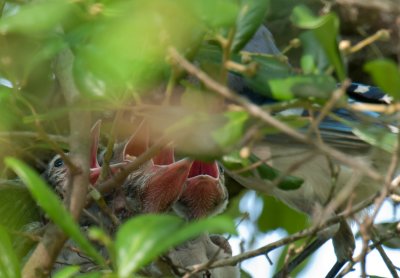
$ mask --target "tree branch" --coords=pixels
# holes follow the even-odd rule
[[[41,134],[38,132],[24,131],[13,131],[9,132],[0,132],[0,137],[19,137],[31,139],[40,140],[42,139]],[[63,136],[50,134],[47,134],[48,139],[60,143],[65,143],[65,144],[69,142],[67,138]]]
[[[393,278],[399,278],[399,275],[398,275],[395,267],[393,263],[388,256],[383,248],[380,244],[376,244],[376,248],[380,254],[387,267],[391,274]],[[374,240],[374,244],[376,243]]]
[[[67,198],[66,203],[74,219],[78,219],[85,203],[89,178],[89,133],[91,122],[90,112],[81,110],[69,112],[70,128],[71,135],[69,139],[70,149],[70,153],[69,157],[75,167],[70,168],[70,191]],[[64,244],[67,238],[60,229],[53,224],[49,224],[43,237],[24,267],[22,273],[23,277],[37,277],[37,273],[48,275],[57,256]],[[56,61],[55,73],[68,106],[72,107],[80,102],[80,94],[75,85],[72,70],[74,57],[69,48],[65,48],[59,54]]]
[[[397,237],[399,236],[399,232],[392,232],[392,231],[380,236],[379,240],[370,245],[367,249],[367,254],[374,250],[377,246],[382,244],[384,242]],[[361,254],[356,257],[353,257],[352,261],[350,261],[348,265],[339,273],[337,277],[343,277],[347,274],[352,270],[353,266],[360,262],[363,258],[364,254]]]

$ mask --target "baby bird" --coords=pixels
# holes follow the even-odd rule
[[[122,186],[122,195],[126,198],[125,207],[130,212],[128,215],[140,213],[161,213],[169,211],[174,203],[181,195],[193,161],[187,159],[183,159],[175,162],[174,157],[174,150],[169,147],[165,147],[156,155],[150,160],[144,163],[136,170],[129,175]],[[118,152],[119,145],[114,152],[113,160],[117,161],[121,159],[124,161],[131,161],[146,151],[149,146],[149,131],[146,125],[142,124],[135,133],[124,145],[121,153]]]
[[[173,207],[174,211],[179,215],[189,220],[193,220],[218,214],[222,212],[226,207],[228,202],[228,192],[225,185],[224,173],[216,161],[210,163],[199,161],[194,161],[191,167],[186,183],[186,187],[182,195]],[[194,239],[188,241],[169,251],[168,256],[174,265],[184,269],[193,265],[206,263],[212,260],[224,259],[232,256],[232,251],[229,243],[223,236],[217,235],[209,235],[206,233]],[[225,278],[236,277],[240,277],[239,268],[236,266],[228,266],[219,268],[208,270],[196,274],[192,277],[220,277]]]
[[[186,187],[178,201],[174,204],[173,208],[177,214],[189,220],[198,219],[204,217],[215,215],[220,213],[225,209],[228,202],[228,192],[225,186],[224,174],[216,161],[210,163],[199,161],[194,161],[191,167],[186,183]]]
[[[51,160],[48,164],[47,168],[42,176],[43,176],[61,197],[65,197],[66,192],[69,185],[69,171],[62,158],[58,153]],[[94,125],[91,130],[91,136],[90,159],[90,174],[89,179],[91,184],[95,184],[101,172],[101,168],[97,160],[97,153],[99,142],[100,130],[101,122],[99,119]]]
[[[169,211],[174,203],[178,200],[182,193],[186,179],[189,173],[190,167],[192,163],[189,159],[183,159],[175,163],[174,161],[171,150],[166,149],[161,151],[157,156],[144,166],[141,173],[135,172],[128,177],[123,186],[123,189],[126,194],[129,206],[136,212],[145,213],[160,213]],[[157,164],[157,161],[164,161],[162,162],[171,161],[167,164]]]

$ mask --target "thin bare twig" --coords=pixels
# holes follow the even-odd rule
[[[376,246],[376,248],[380,254],[387,267],[391,274],[393,278],[399,278],[399,276],[393,263],[390,259],[381,245],[382,244],[377,244],[376,243],[376,241],[374,241],[374,244],[376,244]]]
[[[362,276],[366,278],[366,257],[368,249],[368,243],[371,237],[370,235],[371,229],[375,219],[383,204],[387,196],[391,195],[392,183],[395,172],[399,163],[400,149],[400,134],[398,134],[397,139],[395,150],[393,153],[391,161],[387,173],[385,177],[385,181],[384,186],[379,195],[376,199],[374,203],[374,210],[371,216],[366,216],[363,222],[360,226],[360,232],[362,236],[363,242],[362,250],[361,255],[361,266]]]
[[[17,95],[17,96],[20,100],[31,112],[34,117],[35,128],[39,134],[43,141],[47,142],[55,151],[56,153],[60,155],[64,162],[71,170],[72,171],[78,171],[75,166],[71,161],[69,157],[65,154],[62,148],[54,141],[50,139],[47,133],[43,127],[37,116],[37,112],[36,111],[29,101],[22,96],[18,94]]]
[[[231,48],[236,31],[236,27],[233,27],[229,30],[228,37],[221,45],[223,52],[223,57],[221,70],[220,77],[221,82],[225,83],[227,79],[228,75],[228,70],[227,63],[229,62],[231,54]]]
[[[368,247],[367,250],[367,254],[373,251],[376,247],[377,246],[382,244],[382,243],[387,241],[391,239],[399,236],[399,233],[393,232],[391,231],[384,235],[380,236],[380,239],[375,242]],[[361,261],[363,256],[365,255],[361,254],[353,258],[352,261],[350,261],[346,267],[339,273],[337,277],[343,277],[351,271],[354,265],[355,265]]]
[[[386,29],[382,29],[380,30],[379,30],[374,34],[357,43],[357,44],[349,48],[346,52],[346,54],[352,54],[359,51],[364,48],[373,43],[380,40],[388,40],[390,37],[390,31]]]
[[[307,132],[307,136],[310,136],[313,131],[318,129],[319,124],[323,121],[326,116],[330,113],[336,104],[345,93],[346,92],[346,88],[350,85],[350,81],[349,80],[345,80],[338,89],[334,90],[331,97],[326,103],[320,111],[317,117],[314,121],[312,121],[310,126]]]
[[[19,137],[39,140],[43,138],[41,138],[41,134],[37,132],[23,131],[13,131],[9,132],[0,132],[0,137]],[[58,135],[48,134],[47,135],[47,136],[51,141],[61,143],[66,144],[69,142],[67,137]]]

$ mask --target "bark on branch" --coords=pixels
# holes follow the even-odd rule
[[[70,127],[71,134],[69,139],[70,149],[69,157],[78,170],[71,171],[71,176],[69,198],[67,198],[67,205],[74,219],[78,219],[85,204],[89,177],[89,132],[91,124],[90,112],[79,110],[69,113]],[[50,223],[47,228],[43,237],[22,270],[22,277],[32,277],[48,276],[54,262],[68,237],[54,224]],[[62,94],[63,94],[68,106],[72,107],[81,101],[79,91],[76,86],[73,78],[72,69],[74,58],[73,54],[68,47],[61,51],[56,60],[55,72],[60,85]]]

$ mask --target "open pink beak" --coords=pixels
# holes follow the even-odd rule
[[[152,169],[153,173],[146,187],[145,195],[145,199],[150,201],[144,204],[143,212],[148,213],[156,213],[168,211],[181,195],[192,163],[192,161],[188,159],[181,159],[183,160],[166,165],[158,166],[160,165],[154,165]]]
[[[152,158],[141,174],[141,175],[149,177],[146,184],[134,185],[142,187],[140,199],[143,201],[142,208],[142,212],[145,213],[154,212],[152,213],[163,212],[169,210],[173,203],[178,199],[182,192],[184,185],[189,173],[192,161],[185,159],[175,162],[174,157],[174,152],[173,148],[167,147],[162,149],[159,153]],[[135,133],[128,141],[125,146],[123,152],[123,156],[125,159],[131,157],[138,157],[148,149],[149,145],[149,127],[143,122]]]
[[[126,160],[129,156],[134,158],[139,156],[147,150],[149,146],[149,129],[145,122],[143,121],[135,132],[129,139],[125,145],[123,149],[123,153],[122,160]]]
[[[183,215],[189,219],[195,219],[216,214],[225,208],[227,199],[227,191],[221,180],[221,174],[216,161],[210,163],[199,161],[194,161],[190,169],[186,184],[186,187],[180,198],[176,207],[177,212]]]
[[[198,178],[202,176],[206,177],[207,179],[214,180],[218,180],[220,175],[218,165],[215,161],[211,163],[204,162],[200,161],[194,161],[189,173],[188,179],[194,178]]]
[[[100,136],[101,120],[98,120],[93,126],[91,129],[91,137],[90,158],[90,170],[89,179],[91,184],[94,185],[99,177],[101,173],[101,167],[99,164],[97,157],[98,150],[99,146]],[[110,168],[113,173],[115,173],[121,169],[126,163],[116,163],[110,165]]]
[[[99,166],[99,167],[94,168],[90,168],[89,180],[92,185],[94,185],[99,177],[101,173],[102,167]],[[112,173],[116,173],[123,168],[126,164],[127,163],[117,163],[109,165],[109,166],[112,172]]]
[[[152,160],[155,166],[156,165],[169,165],[174,163],[175,162],[174,157],[174,152],[173,148],[163,148]]]

